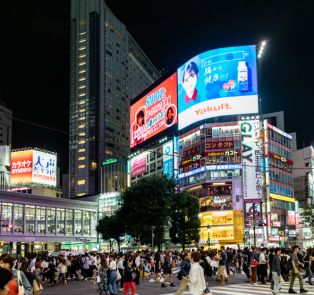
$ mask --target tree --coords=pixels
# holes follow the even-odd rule
[[[137,243],[139,248],[139,242],[150,244],[151,242],[151,226],[155,226],[154,234],[155,236],[154,243],[160,250],[160,245],[164,240],[164,227],[167,223],[167,218],[170,214],[172,201],[172,196],[175,192],[176,183],[174,179],[169,179],[165,176],[154,176],[143,178],[133,186],[129,188],[122,194],[121,201],[122,205],[117,214],[123,222],[125,226],[127,234],[131,235]]]
[[[199,243],[200,235],[200,227],[201,223],[198,215],[200,212],[200,206],[198,198],[192,195],[187,191],[184,191],[173,194],[171,210],[170,216],[172,225],[169,232],[170,232],[171,241],[174,243],[181,243],[184,251],[186,244],[190,244],[194,241]]]
[[[314,222],[314,216],[313,211],[310,205],[305,205],[303,209],[302,213],[300,213],[301,220],[303,221],[300,223],[308,226],[312,226],[313,228]]]
[[[102,239],[105,240],[115,239],[116,240],[118,244],[119,251],[120,253],[120,237],[124,235],[126,233],[123,222],[121,220],[117,214],[109,216],[105,216],[101,219],[99,221],[96,227],[96,231],[100,234]]]

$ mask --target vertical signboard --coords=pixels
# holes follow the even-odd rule
[[[11,154],[11,169],[10,184],[29,182],[32,182],[33,160],[33,152],[34,151],[30,150],[29,151],[13,152]]]
[[[254,199],[261,200],[262,196],[261,173],[260,161],[261,157],[260,141],[259,130],[259,120],[253,120],[251,121],[246,121],[242,122],[241,127],[242,137],[242,150],[243,172],[243,189],[244,199]]]
[[[173,141],[171,140],[163,145],[163,175],[168,175],[168,179],[169,178],[173,177],[173,155],[174,157],[173,148]]]

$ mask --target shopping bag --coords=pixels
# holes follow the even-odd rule
[[[100,276],[97,276],[97,283],[100,283],[101,281]]]
[[[117,271],[117,281],[121,280],[121,275],[119,271]]]
[[[41,284],[38,284],[37,280],[35,278],[33,281],[33,295],[39,295],[43,290],[43,288]]]
[[[17,271],[18,283],[18,292],[19,294],[23,294],[25,290],[24,286],[23,285],[20,273],[20,271]]]

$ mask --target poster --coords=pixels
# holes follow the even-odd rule
[[[131,178],[135,177],[146,172],[147,170],[146,161],[147,157],[147,153],[143,153],[131,159]]]

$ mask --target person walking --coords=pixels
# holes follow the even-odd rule
[[[249,267],[250,267],[249,260],[249,252],[247,247],[245,248],[244,249],[242,258],[243,260],[243,270],[245,273],[247,277],[246,282],[250,282],[251,279]]]
[[[303,278],[298,269],[300,265],[304,267],[304,264],[300,263],[298,259],[298,254],[300,251],[300,250],[299,246],[295,245],[293,248],[293,254],[292,254],[290,259],[291,267],[291,272],[292,274],[290,283],[290,287],[288,293],[294,294],[298,293],[293,290],[293,289],[295,278],[298,277],[300,285],[300,293],[307,293],[308,291],[303,288]]]
[[[89,259],[88,255],[83,255],[82,260],[83,264],[82,268],[83,280],[86,281],[88,280],[90,266],[89,265]]]
[[[117,268],[115,259],[114,255],[110,255],[109,258],[110,263],[109,266],[110,271],[109,282],[109,290],[111,294],[117,294],[117,282],[116,284],[117,278]]]
[[[194,295],[203,295],[206,288],[206,284],[205,281],[203,268],[199,265],[200,257],[200,253],[194,251],[191,255],[191,268],[190,273],[188,279],[187,277],[181,278],[184,280],[188,283],[189,287],[189,291]]]
[[[136,271],[137,270],[132,267],[133,261],[134,260],[130,259],[127,261],[127,265],[125,266],[123,279],[124,285],[124,291],[123,295],[127,295],[128,293],[129,288],[131,287],[132,292],[131,295],[135,295],[135,291],[136,289],[135,285],[133,281],[133,275]]]
[[[190,261],[191,259],[191,253],[188,252],[183,255],[183,261],[181,265],[181,269],[180,271],[182,275],[180,286],[175,295],[181,295],[184,290],[185,292],[186,287],[188,286],[188,282],[182,278],[184,278],[184,277],[188,278],[190,273],[191,265]]]
[[[94,270],[94,272],[97,272],[99,277],[100,277],[100,283],[98,284],[97,291],[100,295],[104,292],[109,294],[108,279],[107,274],[108,276],[108,270],[109,268],[105,257],[101,257],[100,266],[99,264],[98,270]]]
[[[162,283],[163,279],[160,272],[161,272],[160,267],[160,262],[161,264],[160,257],[160,253],[158,252],[157,251],[154,257],[155,269],[155,273],[157,280],[161,280]]]
[[[219,285],[220,286],[224,286],[225,284],[224,270],[225,270],[227,264],[226,263],[227,258],[227,254],[226,254],[224,246],[221,246],[221,254],[219,259],[219,270],[218,270],[220,277],[221,281]]]
[[[231,247],[230,251],[228,247],[227,249],[227,253],[226,251],[227,258],[226,263],[226,270],[228,277],[230,274],[230,269],[233,258],[233,252]]]
[[[281,248],[277,247],[274,252],[275,252],[275,255],[273,256],[272,263],[271,271],[274,284],[273,289],[273,295],[278,295],[279,293],[279,291],[284,283],[283,277],[281,275],[280,256],[279,256],[281,252]]]
[[[263,248],[259,256],[260,273],[261,275],[261,284],[265,285],[267,284],[265,280],[266,274],[267,274],[267,270],[268,262],[266,258],[266,248]]]
[[[249,253],[249,261],[251,268],[252,271],[251,282],[252,285],[257,285],[256,279],[257,275],[257,267],[259,263],[257,262],[259,261],[257,253],[257,248],[255,247],[253,247],[252,252]]]
[[[122,289],[118,289],[121,291],[125,290],[123,288],[123,276],[124,266],[125,256],[126,255],[122,254],[122,257],[120,257],[117,264],[117,268],[121,276],[120,284],[121,288]]]
[[[170,254],[171,256],[171,252],[168,252],[164,261],[164,268],[163,266],[164,271],[163,271],[166,276],[165,277],[163,280],[164,281],[159,280],[163,283],[161,285],[161,287],[167,287],[164,283],[170,275],[170,285],[171,287],[175,287],[175,285],[173,283],[172,266],[171,259]]]
[[[312,286],[313,284],[311,280],[312,279],[311,264],[312,264],[311,262],[313,258],[312,256],[313,250],[314,249],[310,248],[306,250],[306,254],[303,259],[304,263],[304,265],[306,273],[303,277],[304,280],[307,276],[308,278],[308,283]]]
[[[57,282],[59,284],[60,279],[62,278],[63,280],[63,284],[66,285],[67,285],[66,277],[65,274],[66,264],[65,259],[60,259],[59,265],[58,265],[57,269],[59,270],[59,274]]]

